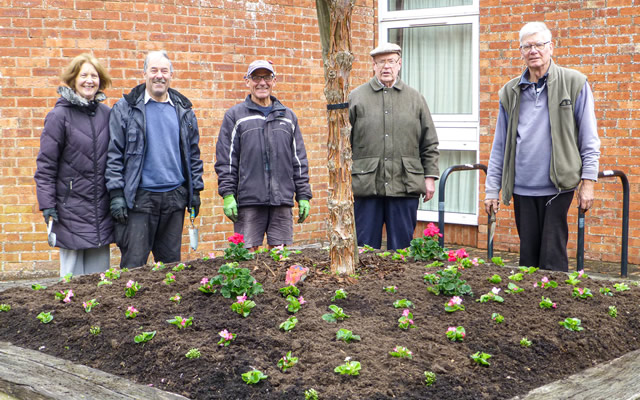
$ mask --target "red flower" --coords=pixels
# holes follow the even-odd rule
[[[439,228],[432,223],[428,223],[427,227],[423,232],[424,236],[430,237],[434,237],[437,236],[442,237],[443,235],[439,232]]]
[[[244,243],[244,237],[243,235],[238,233],[234,233],[233,235],[228,238],[228,241],[237,245],[237,244]]]
[[[462,249],[458,249],[455,254],[456,254],[456,257],[460,259],[467,258],[468,256],[464,248],[460,248]]]

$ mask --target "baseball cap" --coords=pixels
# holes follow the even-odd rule
[[[397,53],[395,54],[401,55],[401,47],[398,45],[394,43],[390,43],[386,42],[388,43],[383,43],[370,52],[370,56],[373,57],[380,54]]]
[[[275,75],[275,72],[271,61],[265,60],[256,60],[251,63],[248,68],[247,73],[244,78],[248,78],[255,71],[259,69],[266,69],[268,70]]]

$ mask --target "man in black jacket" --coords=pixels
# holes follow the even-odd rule
[[[309,214],[309,201],[312,197],[309,181],[307,156],[296,115],[271,95],[276,79],[274,69],[270,61],[258,60],[251,63],[244,80],[250,92],[245,101],[226,111],[217,141],[215,170],[218,175],[218,192],[224,198],[224,214],[234,222],[234,231],[243,234],[246,247],[254,250],[263,243],[266,232],[269,247],[293,244],[293,225],[292,210],[295,195],[299,209],[298,223],[302,223]]]
[[[120,267],[134,267],[146,264],[149,252],[153,252],[154,260],[167,263],[180,261],[180,251],[185,209],[193,210],[197,216],[200,205],[200,192],[204,187],[202,178],[203,166],[200,156],[198,126],[191,102],[176,90],[169,88],[174,69],[165,51],[154,51],[147,55],[144,65],[145,83],[137,86],[115,104],[109,117],[110,137],[106,173],[106,184],[110,194],[112,215],[116,222],[115,237],[122,254]]]

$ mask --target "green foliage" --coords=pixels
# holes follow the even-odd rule
[[[7,312],[11,310],[11,306],[8,304],[3,304],[5,303],[1,304],[0,305],[0,312]]]
[[[329,313],[322,315],[322,319],[328,322],[334,323],[338,321],[341,321],[350,317],[346,314],[345,314],[343,309],[333,304],[329,306],[329,309],[333,311],[334,312],[329,314]]]
[[[32,284],[31,287],[32,289],[37,291],[38,290],[42,290],[47,289],[47,286],[42,285],[35,283],[37,284]]]
[[[394,307],[397,308],[414,308],[414,304],[410,301],[406,299],[399,299],[401,300],[396,300],[393,304]]]
[[[345,363],[334,368],[334,372],[344,375],[357,376],[361,368],[360,362],[356,361],[350,361],[349,357],[345,358]]]
[[[425,382],[426,386],[430,386],[434,384],[436,381],[436,375],[434,372],[430,371],[426,371],[424,372]]]
[[[428,273],[426,274],[425,274],[423,278],[426,284],[427,283],[433,284],[438,282],[440,278],[437,275]]]
[[[436,238],[437,236],[433,237],[425,236],[425,237],[413,239],[410,243],[409,251],[408,255],[414,258],[414,261],[444,260],[447,255],[443,248],[439,244]]]
[[[319,400],[319,396],[317,391],[315,389],[311,388],[305,391],[305,400]]]
[[[536,271],[540,269],[537,267],[530,267],[520,266],[518,269],[524,273],[532,274],[536,272]]]
[[[497,324],[504,322],[504,318],[501,314],[497,313],[492,313],[491,319]]]
[[[502,281],[501,277],[499,275],[495,274],[489,278],[487,279],[490,283],[497,284],[501,283]]]
[[[509,276],[508,279],[519,282],[520,281],[522,281],[524,276],[522,273],[517,273]]]
[[[472,360],[473,360],[480,365],[485,366],[489,366],[490,364],[487,360],[492,357],[491,355],[483,352],[476,352],[470,356]]]
[[[101,328],[98,326],[91,326],[89,331],[90,333],[90,334],[98,336],[101,332]]]
[[[523,337],[519,342],[522,347],[527,347],[527,348],[531,346],[532,344],[532,342],[525,337]]]
[[[511,294],[516,294],[524,291],[524,289],[511,282],[509,282],[508,287],[509,288],[505,290],[506,293]]]
[[[580,298],[580,299],[584,299],[593,297],[593,296],[589,288],[584,287],[586,288],[581,289],[577,287],[574,287],[572,292],[572,296]]]
[[[191,348],[185,355],[186,358],[191,359],[200,358],[201,356],[201,352],[196,348]]]
[[[611,289],[606,287],[602,287],[604,288],[600,288],[599,291],[602,295],[609,296],[613,296],[613,293],[611,293]]]
[[[444,263],[440,261],[437,260],[429,264],[425,265],[425,268],[438,268],[444,266]]]
[[[492,257],[490,261],[496,265],[500,266],[504,266],[505,265],[501,257]]]
[[[618,283],[614,284],[613,285],[618,292],[626,291],[630,290],[629,286],[623,282],[622,283]]]
[[[295,365],[296,365],[298,361],[298,357],[293,357],[291,351],[289,351],[286,355],[282,357],[278,360],[277,365],[282,371],[282,372],[286,372],[287,369],[291,368]]]
[[[149,332],[142,332],[141,334],[134,337],[134,342],[137,343],[145,343],[153,339],[156,334],[156,331],[153,331]]]
[[[611,317],[616,318],[617,316],[617,307],[615,306],[609,306],[608,311],[608,313]]]
[[[296,296],[296,297],[300,295],[300,291],[296,286],[290,285],[291,286],[284,287],[280,289],[279,288],[279,293],[285,298],[289,296],[289,295]]]
[[[300,310],[301,306],[299,300],[295,297],[291,295],[288,295],[286,299],[289,304],[288,305],[287,310],[292,313],[295,313]]]
[[[359,335],[354,335],[351,330],[343,329],[339,329],[336,334],[336,338],[337,340],[341,340],[347,343],[349,343],[354,340],[360,341],[361,339]]]
[[[176,326],[180,329],[183,329],[192,325],[193,321],[193,317],[185,318],[184,318],[180,316],[176,316],[172,319],[168,320],[165,321]]]
[[[437,295],[441,294],[446,295],[458,296],[463,295],[473,295],[470,285],[466,284],[466,280],[460,280],[461,274],[457,268],[451,268],[436,272],[440,277],[436,285],[429,288],[430,291]]]
[[[238,268],[238,262],[223,264],[218,271],[219,274],[211,279],[211,284],[217,285],[221,285],[220,292],[225,298],[229,298],[232,296],[239,296],[245,294],[249,297],[256,295],[263,292],[263,288],[261,284],[256,281],[250,274],[249,268]]]
[[[293,329],[297,324],[298,323],[298,319],[294,316],[290,316],[288,319],[279,325],[279,329],[286,331],[284,332],[289,331]]]
[[[560,321],[559,324],[563,326],[568,330],[575,331],[582,331],[584,328],[580,326],[581,324],[581,320],[576,318],[567,318],[563,321]]]
[[[268,375],[266,375],[262,372],[258,370],[254,369],[245,373],[241,374],[243,381],[248,384],[256,384],[260,382],[260,381],[268,378]]]
[[[340,299],[346,299],[348,293],[343,289],[339,289],[335,291],[335,295],[330,299],[333,301]]]
[[[51,312],[40,312],[37,316],[36,318],[42,322],[44,324],[46,324],[52,321],[54,317],[51,314]]]

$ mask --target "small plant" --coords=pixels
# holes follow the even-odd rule
[[[387,287],[383,287],[383,291],[387,293],[392,293],[392,294],[397,292],[397,287],[395,286],[385,286]]]
[[[395,346],[393,350],[388,353],[393,357],[400,358],[405,358],[412,359],[412,354],[413,354],[410,350],[403,346]]]
[[[174,274],[170,272],[167,272],[164,281],[165,284],[169,285],[172,283],[174,283],[176,278]]]
[[[281,329],[285,331],[286,332],[291,330],[297,325],[298,321],[298,319],[294,316],[290,316],[290,317],[279,325],[279,329]]]
[[[248,384],[256,384],[260,382],[260,381],[268,378],[268,375],[266,375],[262,372],[258,370],[254,369],[252,369],[252,370],[245,373],[241,374],[243,381]]]
[[[311,388],[305,391],[305,400],[319,400],[318,392],[315,389]]]
[[[445,265],[444,264],[442,261],[440,261],[437,260],[429,264],[425,265],[425,268],[439,268]]]
[[[593,296],[589,288],[584,288],[574,287],[573,289],[572,296],[577,298],[584,299],[593,297]]]
[[[297,254],[301,252],[299,250],[291,252],[285,245],[281,245],[275,247],[270,250],[270,255],[274,261],[284,261],[289,259],[291,254]]]
[[[343,329],[339,329],[336,334],[336,340],[341,340],[347,343],[349,343],[354,340],[360,341],[361,339],[359,335],[354,335],[351,330]]]
[[[449,301],[449,302],[445,304],[445,311],[448,312],[454,312],[460,310],[464,311],[466,307],[462,305],[462,303],[463,299],[461,297],[457,296],[453,296]]]
[[[501,257],[492,257],[490,261],[496,265],[500,266],[504,266],[505,265]]]
[[[345,358],[345,363],[334,368],[334,372],[344,375],[357,376],[361,368],[360,362],[356,361],[351,361],[349,356]]]
[[[504,322],[504,318],[501,314],[497,313],[492,313],[491,319],[497,324]]]
[[[539,270],[539,268],[537,267],[530,267],[520,266],[518,269],[524,273],[532,274]]]
[[[396,300],[393,304],[394,307],[397,308],[414,308],[414,304],[410,301],[406,299],[399,299],[401,300]]]
[[[531,346],[532,344],[532,342],[525,337],[523,337],[519,342],[522,347],[527,347],[527,348]]]
[[[130,298],[134,297],[141,287],[136,280],[136,282],[132,281],[134,280],[129,280],[126,285],[125,290],[125,296],[129,298]]]
[[[348,293],[343,289],[339,289],[335,291],[335,295],[331,298],[331,301],[335,301],[339,299],[347,299],[347,295]]]
[[[191,265],[186,265],[183,263],[179,263],[179,264],[173,267],[172,270],[172,271],[177,272],[184,271],[182,270],[187,269],[191,268]]]
[[[536,287],[540,287],[544,289],[555,288],[556,288],[558,284],[554,281],[550,281],[546,276],[543,276],[541,280],[541,281],[534,283],[533,287],[536,288]]]
[[[613,285],[617,292],[621,292],[630,290],[629,286],[623,282],[621,283],[617,283],[613,284]]]
[[[392,260],[406,262],[406,253],[404,250],[398,249],[397,249],[395,253],[392,256]]]
[[[481,295],[479,299],[476,300],[477,302],[484,303],[491,300],[497,302],[501,303],[505,300],[500,296],[497,294],[499,293],[501,289],[494,287],[491,292],[488,293],[484,295]]]
[[[176,326],[180,329],[183,329],[192,325],[193,323],[193,317],[185,318],[181,316],[176,316],[172,319],[168,320],[165,321]]]
[[[511,280],[518,282],[523,280],[524,276],[522,273],[516,273],[509,276],[508,279]]]
[[[145,343],[151,340],[155,337],[156,333],[156,331],[151,331],[149,332],[143,332],[140,334],[135,336],[134,338],[134,342],[139,344],[141,343]]]
[[[242,296],[237,296],[237,301],[231,305],[231,309],[246,318],[250,313],[252,309],[256,306],[255,302],[247,299],[246,295],[243,294]]]
[[[213,253],[209,253],[209,254],[203,257],[203,261],[206,261],[215,259],[215,254]]]
[[[236,338],[237,334],[234,334],[225,329],[218,333],[221,338],[217,344],[222,347],[222,346],[226,347],[227,346]]]
[[[117,268],[113,267],[112,267],[105,271],[104,273],[104,277],[108,279],[116,280],[120,278],[121,274],[121,270]]]
[[[98,335],[101,333],[101,328],[98,326],[91,326],[89,330],[90,334],[97,336]]]
[[[322,319],[328,322],[334,323],[338,321],[341,321],[347,318],[349,318],[349,315],[345,314],[343,309],[333,304],[329,306],[329,308],[334,313],[329,313],[322,315]]]
[[[200,358],[201,356],[201,352],[196,348],[191,348],[185,355],[186,358],[191,359]]]
[[[385,258],[389,256],[390,254],[391,256],[391,252],[387,251],[384,252],[375,254],[378,256],[382,258]]]
[[[466,284],[466,280],[460,280],[461,274],[455,266],[453,268],[449,268],[435,273],[441,276],[436,285],[428,288],[429,291],[437,295],[441,294],[454,296],[469,295],[473,295],[470,285]]]
[[[446,332],[446,334],[447,338],[452,341],[463,341],[466,336],[466,332],[464,327],[460,326],[456,327],[450,326]]]
[[[539,304],[540,308],[546,309],[555,308],[553,309],[557,308],[557,304],[551,301],[550,298],[545,298],[543,295],[540,303]]]
[[[436,375],[434,372],[430,371],[425,371],[424,374],[425,380],[425,384],[426,386],[430,386],[434,384],[436,381]]]
[[[426,273],[423,278],[426,284],[427,283],[433,284],[437,284],[440,278],[436,274]]]
[[[125,311],[125,315],[127,319],[131,319],[136,318],[140,311],[133,306],[129,306],[127,310]]]
[[[576,318],[567,318],[563,321],[560,321],[559,324],[563,326],[568,330],[575,331],[582,331],[584,328],[580,326],[581,324],[581,320]]]
[[[277,365],[282,371],[282,372],[286,372],[287,369],[291,368],[295,365],[296,365],[298,361],[298,357],[293,357],[291,351],[288,351],[286,355],[282,357],[278,360]]]
[[[217,272],[220,274],[212,278],[210,283],[216,285],[221,285],[220,292],[224,298],[229,298],[232,296],[238,296],[246,294],[249,298],[263,292],[263,287],[251,276],[248,268],[238,268],[238,262],[233,262],[222,265]]]
[[[1,304],[0,305],[0,312],[7,312],[11,310],[11,306],[8,304],[3,304],[5,303]]]
[[[152,271],[160,271],[166,268],[165,264],[161,261],[159,261],[153,263]]]
[[[42,322],[40,323],[46,324],[52,321],[54,317],[51,314],[51,312],[40,312],[37,316],[36,318]]]
[[[478,364],[484,366],[489,366],[490,364],[487,360],[492,357],[491,355],[483,352],[476,352],[470,356],[472,360],[476,362]]]
[[[42,290],[47,289],[47,286],[42,285],[35,283],[37,284],[32,284],[31,287],[34,290],[39,291],[37,290]]]
[[[180,293],[176,293],[174,296],[170,297],[170,299],[169,300],[177,304],[180,304],[182,297]]]
[[[409,251],[408,255],[414,258],[414,261],[441,260],[445,258],[446,254],[443,248],[439,244],[438,238],[443,235],[439,232],[439,228],[432,223],[429,223],[423,233],[423,237],[413,239],[410,243]]]
[[[604,295],[605,296],[613,296],[613,293],[612,293],[610,288],[604,287],[599,289],[600,294]]]
[[[609,306],[608,309],[608,313],[611,317],[616,318],[617,316],[617,307],[615,306]]]
[[[295,313],[299,311],[301,307],[301,302],[295,297],[291,295],[288,295],[286,299],[288,303],[287,310],[292,313]]]
[[[100,280],[97,285],[99,287],[105,285],[111,285],[114,283],[106,278],[106,273],[101,273],[100,276]]]
[[[72,280],[73,276],[73,274],[72,273],[68,273],[59,279],[59,282],[68,283]]]
[[[509,288],[505,290],[506,293],[511,294],[516,294],[524,291],[524,289],[511,282],[509,282],[508,287]]]
[[[65,303],[67,303],[71,302],[71,298],[74,297],[73,291],[74,290],[70,289],[69,290],[59,291],[54,294],[55,298]]]
[[[405,309],[402,314],[402,315],[398,320],[398,327],[402,329],[406,330],[410,328],[415,328],[418,326],[414,325],[413,316],[409,309]]]
[[[498,284],[502,282],[502,280],[500,276],[496,274],[494,274],[490,278],[486,279],[491,283],[494,284]]]
[[[566,282],[565,283],[575,286],[579,283],[582,282],[577,278],[588,278],[588,275],[584,273],[584,270],[579,270],[581,271],[574,272],[570,274],[568,279],[564,281]]]
[[[207,294],[212,294],[216,292],[217,291],[213,286],[212,282],[207,277],[203,277],[200,282],[200,285],[199,290],[204,293]]]
[[[358,252],[359,250],[359,254],[372,252],[376,252],[374,251],[377,250],[370,246],[365,244],[363,247],[359,247]]]
[[[96,299],[92,299],[88,301],[82,303],[85,312],[91,312],[92,308],[95,306],[99,305],[99,301],[98,303]]]
[[[300,295],[300,291],[297,287],[293,285],[290,285],[279,289],[279,293],[284,297],[290,296],[296,296],[296,297]]]
[[[238,233],[234,233],[233,235],[228,238],[229,244],[229,248],[225,249],[224,254],[224,259],[233,261],[237,262],[250,260],[254,258],[253,254],[249,252],[249,250],[244,248],[244,236]]]

